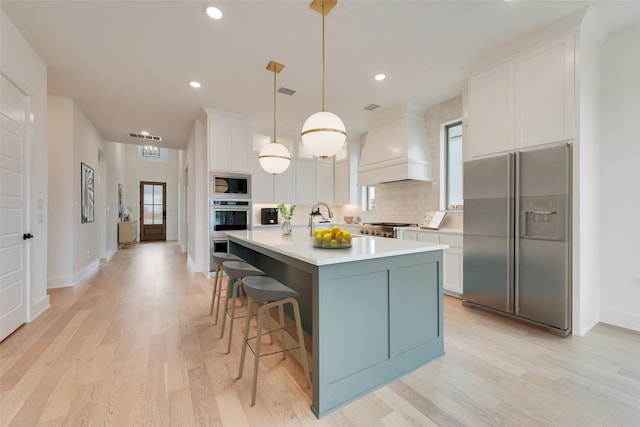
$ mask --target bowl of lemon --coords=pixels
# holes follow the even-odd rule
[[[336,249],[347,248],[351,247],[352,237],[349,231],[343,230],[336,226],[325,229],[315,230],[314,235],[313,246],[319,248]]]

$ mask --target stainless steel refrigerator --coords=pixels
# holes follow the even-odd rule
[[[464,165],[464,209],[463,304],[484,309],[514,317],[546,327],[555,334],[567,336],[571,330],[571,145],[562,145],[546,148],[510,153],[466,161]]]

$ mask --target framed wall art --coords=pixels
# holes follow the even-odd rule
[[[81,223],[87,223],[94,222],[94,169],[83,163],[81,163]]]
[[[122,184],[118,184],[118,216],[121,221],[125,220],[124,219],[124,188]]]

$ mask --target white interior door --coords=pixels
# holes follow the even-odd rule
[[[1,132],[0,139],[0,341],[4,339],[27,320],[27,291],[26,268],[28,240],[23,239],[23,234],[27,233],[26,227],[27,179],[26,171],[25,144],[27,117],[27,97],[10,81],[1,74],[0,119]]]

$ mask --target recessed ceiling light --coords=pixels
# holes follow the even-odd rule
[[[222,18],[222,14],[221,10],[216,7],[212,6],[208,6],[205,10],[208,16],[213,19],[218,20]]]
[[[199,88],[201,87],[201,83],[196,81],[190,81],[189,84],[192,88]]]
[[[384,80],[386,77],[386,75],[381,73],[377,74],[374,77],[375,80],[380,81]]]
[[[145,131],[144,131],[139,132],[143,135],[149,135],[149,132]]]

